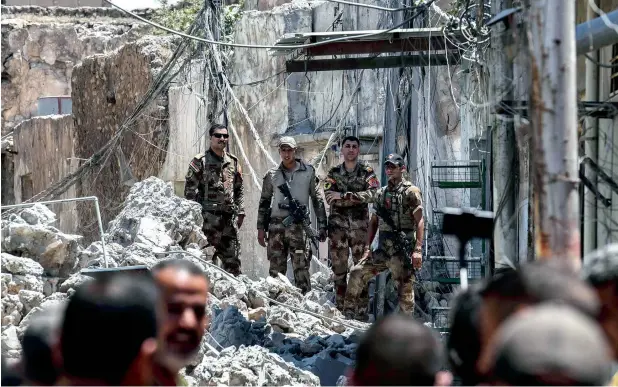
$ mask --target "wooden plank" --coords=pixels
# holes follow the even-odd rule
[[[335,59],[305,60],[290,60],[286,62],[286,69],[287,73],[302,72],[334,71],[339,70],[369,69],[407,67],[424,66],[430,65],[435,66],[447,65],[447,56],[443,53],[432,53],[431,55],[425,54],[415,54],[399,56],[351,58]],[[451,51],[448,55],[448,63],[452,65],[457,64],[460,58],[459,52]]]

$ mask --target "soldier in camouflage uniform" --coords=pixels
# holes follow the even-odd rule
[[[324,203],[319,194],[319,181],[312,166],[295,157],[297,144],[292,137],[282,137],[279,144],[279,151],[282,161],[280,165],[268,171],[264,176],[261,196],[259,204],[257,224],[259,244],[265,248],[267,242],[267,256],[270,262],[269,274],[275,278],[279,273],[286,275],[287,269],[287,257],[291,255],[295,284],[303,293],[307,293],[311,288],[309,272],[311,256],[307,236],[301,224],[294,223],[289,228],[284,226],[283,221],[289,214],[289,210],[280,208],[279,204],[287,204],[288,202],[278,188],[282,184],[289,182],[293,198],[308,207],[310,198],[316,212],[319,231],[319,241],[325,241],[327,221]]]
[[[390,154],[385,161],[386,172],[388,179],[388,184],[377,191],[373,203],[372,217],[369,224],[366,250],[359,263],[350,270],[350,275],[343,313],[349,318],[356,317],[357,300],[361,292],[366,286],[368,281],[383,270],[390,269],[399,294],[399,304],[401,313],[412,316],[414,311],[414,293],[413,286],[415,278],[414,269],[420,269],[422,264],[421,249],[424,231],[424,224],[422,212],[422,197],[419,189],[410,182],[404,179],[402,175],[405,165],[402,156],[395,154]],[[404,232],[407,239],[415,242],[413,251],[410,256],[405,256],[401,246],[397,246],[393,241],[394,232]],[[379,242],[378,249],[372,253],[370,247],[376,233],[379,228]],[[393,230],[386,222],[386,215],[397,229]]]
[[[375,191],[379,186],[379,182],[372,168],[368,165],[357,160],[360,150],[360,140],[352,135],[343,139],[342,144],[343,163],[330,169],[327,175],[324,186],[325,197],[330,207],[330,212],[328,220],[329,241],[329,253],[334,277],[336,296],[336,307],[343,312],[344,300],[347,288],[348,260],[351,251],[354,264],[357,264],[362,257],[366,247],[367,232],[369,217],[368,203],[372,198]],[[368,304],[366,288],[359,302],[359,306]],[[349,193],[355,193],[356,201],[342,199]]]
[[[226,127],[215,123],[209,131],[211,141],[210,148],[206,153],[196,155],[190,163],[186,178],[184,195],[186,199],[197,201],[202,205],[202,214],[204,218],[203,231],[210,245],[214,246],[216,251],[212,261],[216,262],[216,257],[221,260],[223,269],[236,276],[241,274],[240,247],[238,239],[238,230],[242,225],[245,215],[242,170],[237,158],[225,150],[227,145],[229,135]]]

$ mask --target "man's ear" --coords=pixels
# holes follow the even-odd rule
[[[157,340],[154,338],[148,338],[142,343],[140,351],[140,356],[147,358],[152,357],[157,352],[158,346]]]
[[[453,379],[451,372],[447,371],[439,371],[436,375],[435,381],[434,384],[436,386],[451,386]]]

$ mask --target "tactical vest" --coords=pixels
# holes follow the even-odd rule
[[[390,215],[393,223],[400,230],[405,232],[415,230],[415,222],[411,214],[412,209],[404,205],[404,195],[407,189],[411,187],[412,183],[404,180],[396,188],[391,190],[388,186],[381,188],[377,194],[374,206],[379,206],[381,210]],[[379,222],[379,230],[388,232],[393,231],[386,221],[380,217]]]
[[[275,218],[280,217],[285,217],[289,215],[288,210],[278,208],[280,203],[288,204],[288,202],[278,188],[281,184],[285,184],[286,178],[290,185],[292,197],[296,199],[302,204],[309,206],[311,180],[315,178],[314,169],[301,161],[298,169],[292,173],[283,171],[281,166],[270,171],[273,190],[273,196],[271,210],[271,217]]]

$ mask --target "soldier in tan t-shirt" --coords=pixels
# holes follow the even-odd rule
[[[403,158],[396,154],[390,154],[385,161],[386,172],[388,179],[388,184],[377,191],[373,202],[374,206],[369,224],[367,243],[367,247],[362,259],[351,270],[344,304],[344,314],[349,318],[357,317],[357,303],[358,297],[370,279],[382,271],[388,268],[396,282],[399,298],[400,310],[402,314],[413,316],[414,306],[414,295],[413,286],[415,278],[414,269],[420,269],[422,264],[421,249],[424,231],[424,224],[422,210],[422,198],[419,188],[403,178],[403,173],[405,166]],[[395,243],[394,234],[404,232],[407,240],[412,241],[414,247],[409,257],[404,253],[403,248]],[[370,247],[378,229],[380,230],[378,249],[372,253]],[[354,194],[349,195],[354,199]]]

